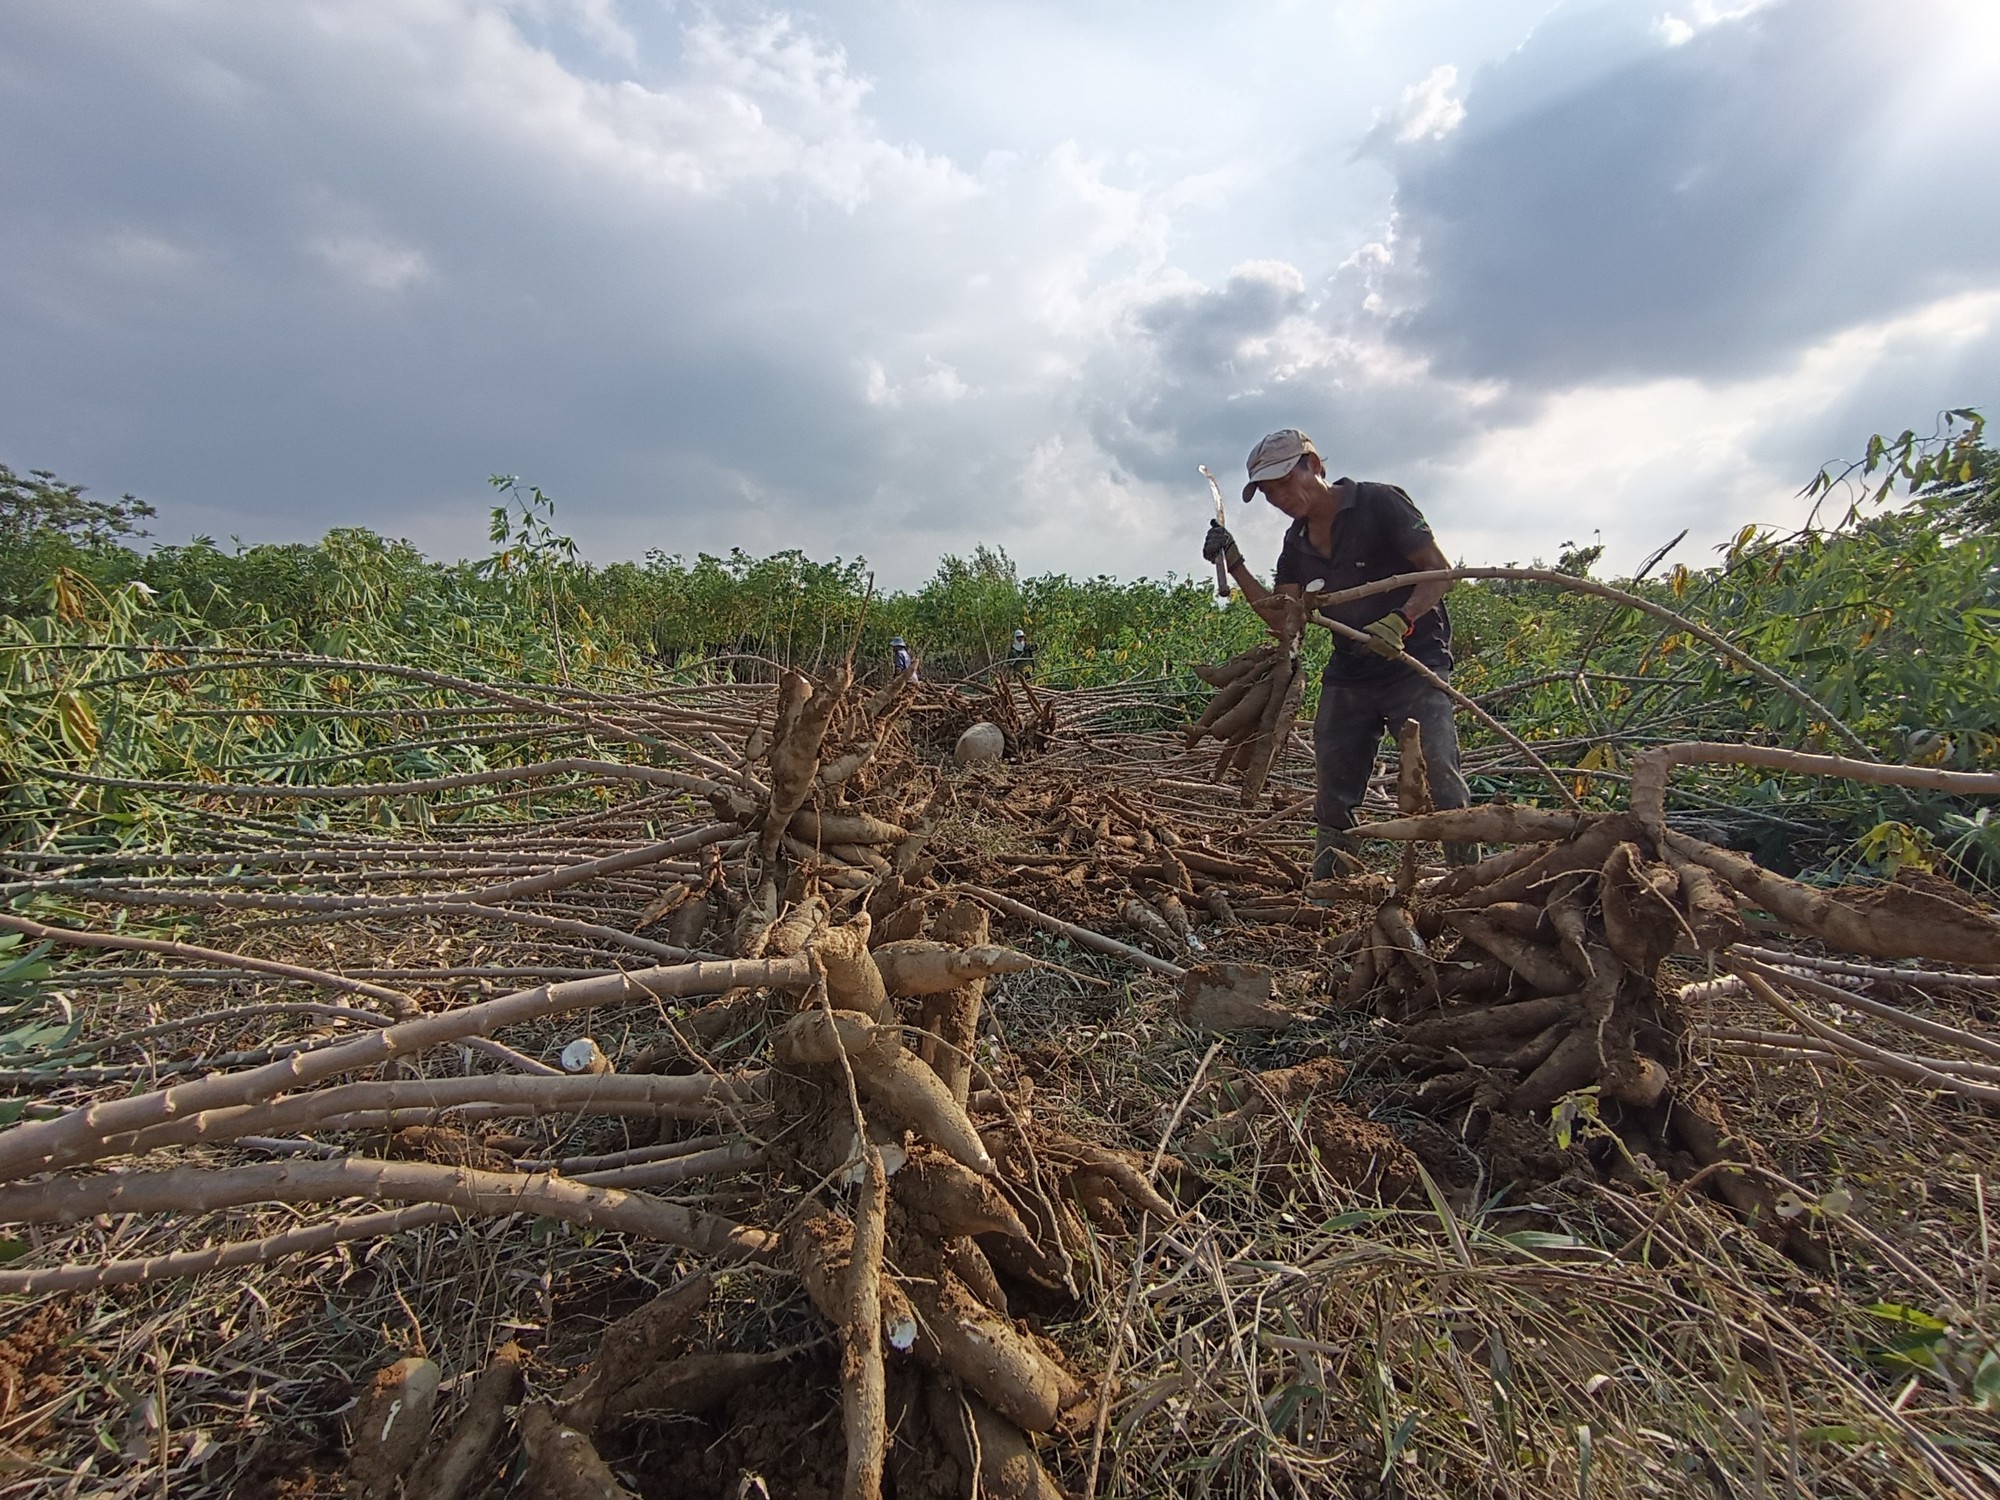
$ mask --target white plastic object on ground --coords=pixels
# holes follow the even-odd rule
[[[602,1051],[594,1039],[586,1036],[578,1038],[567,1045],[560,1055],[559,1062],[565,1072],[574,1075],[599,1075],[614,1071],[611,1061]]]
[[[1000,727],[987,721],[972,724],[959,738],[954,749],[954,760],[961,766],[995,763],[1001,760],[1005,751],[1005,736]]]

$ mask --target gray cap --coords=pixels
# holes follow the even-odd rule
[[[1247,461],[1249,480],[1242,491],[1242,499],[1246,502],[1252,498],[1258,484],[1281,477],[1292,470],[1306,453],[1317,456],[1317,448],[1306,434],[1296,429],[1283,429],[1266,435],[1253,449]]]

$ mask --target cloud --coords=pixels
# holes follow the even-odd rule
[[[1459,78],[1456,65],[1444,64],[1437,67],[1421,81],[1405,89],[1396,106],[1371,133],[1364,147],[1379,140],[1402,147],[1442,139],[1463,123],[1466,111],[1464,102],[1454,93]]]
[[[1740,20],[1773,0],[1746,0],[1734,6],[1719,4],[1714,0],[1694,0],[1691,4],[1682,5],[1656,16],[1653,22],[1653,34],[1667,46],[1680,46],[1691,40],[1702,31],[1720,23]]]
[[[1991,132],[1999,33],[1979,0],[1922,0],[1888,18],[1861,0],[1568,0],[1498,0],[1476,7],[1264,4],[1224,22],[1192,3],[1163,7],[1146,34],[1031,1],[1004,14],[832,3],[812,16],[726,0],[701,9],[634,0],[368,0],[247,7],[221,0],[134,0],[118,9],[24,0],[0,10],[0,258],[0,457],[159,502],[162,535],[314,536],[335,522],[389,529],[448,557],[483,547],[484,475],[515,471],[559,497],[560,520],[596,558],[741,547],[870,556],[887,584],[914,583],[943,551],[1001,542],[1032,570],[1195,570],[1209,503],[1197,462],[1228,478],[1261,432],[1303,425],[1342,470],[1410,485],[1454,552],[1530,557],[1588,524],[1637,554],[1686,519],[1779,503],[1821,460],[1992,389],[2000,369],[1987,295],[2000,285],[1991,164],[1956,144]],[[1345,86],[1296,98],[1238,85],[1278,27],[1345,61]],[[1259,506],[1237,510],[1251,551],[1275,548],[1278,520]]]
[[[389,527],[448,554],[479,546],[480,478],[498,469],[527,475],[566,501],[564,519],[596,553],[799,546],[919,571],[981,519],[1000,538],[1036,524],[1035,445],[1076,428],[1060,409],[1070,370],[1102,325],[1101,281],[1161,258],[1160,216],[1080,149],[992,156],[969,167],[883,135],[865,111],[869,87],[831,37],[784,15],[691,22],[655,82],[596,79],[564,66],[496,6],[420,0],[258,10],[187,0],[110,20],[43,11],[8,38],[20,66],[57,79],[94,71],[119,111],[107,121],[99,99],[25,87],[0,88],[0,135],[40,139],[22,208],[0,232],[14,275],[0,293],[0,319],[17,351],[0,430],[10,453],[161,499],[168,525],[253,536],[315,534],[332,520]]]
[[[2000,281],[2000,168],[1988,153],[1964,151],[1967,110],[1937,109],[1933,91],[1964,86],[1944,48],[1971,22],[1962,7],[1938,0],[1887,8],[1866,0],[1787,0],[1759,5],[1682,7],[1664,38],[1640,9],[1598,2],[1566,5],[1511,56],[1479,72],[1466,95],[1464,123],[1439,142],[1419,142],[1395,155],[1397,228],[1407,251],[1404,338],[1455,370],[1557,387],[1580,380],[1627,380],[1677,373],[1733,378],[1776,365],[1841,329]]]
[[[639,63],[640,45],[638,37],[619,12],[617,0],[508,0],[507,9],[515,24],[531,33],[538,31],[553,44],[571,34],[600,56],[630,67]]]
[[[396,292],[429,275],[432,268],[421,250],[368,235],[338,235],[313,239],[310,249],[332,269],[358,286],[373,291]]]
[[[926,358],[924,373],[902,382],[892,382],[880,361],[870,359],[863,362],[864,389],[865,398],[872,407],[899,407],[909,402],[951,402],[961,400],[974,393],[954,367],[933,358]]]
[[[1440,69],[1409,89],[1365,134],[1359,151],[1396,171],[1394,204],[1380,237],[1317,276],[1290,265],[1251,262],[1217,283],[1157,284],[1134,297],[1130,335],[1088,383],[1104,395],[1092,432],[1132,475],[1166,487],[1195,451],[1242,450],[1259,431],[1303,425],[1338,469],[1405,483],[1420,497],[1455,553],[1489,560],[1553,554],[1561,540],[1602,532],[1615,565],[1630,565],[1685,524],[1702,544],[1753,518],[1796,521],[1795,494],[1819,463],[1858,449],[1869,432],[1923,423],[1942,406],[1991,399],[2000,380],[2000,239],[1976,243],[1956,221],[1984,221],[1987,165],[1950,154],[1946,141],[1993,107],[1966,108],[1965,77],[1937,52],[1969,14],[1936,4],[1916,19],[1928,66],[1856,4],[1686,5],[1669,14],[1688,29],[1663,39],[1637,6],[1573,3],[1473,81],[1455,129],[1415,128],[1453,94]],[[1824,76],[1853,76],[1871,65],[1893,81],[1859,105],[1843,97],[1835,124],[1805,99]],[[1909,163],[1920,157],[1954,161],[1959,185],[1911,222]],[[1909,79],[1960,93],[1956,108],[1915,109]],[[1245,525],[1260,534],[1274,525],[1253,510]]]
[[[1580,541],[1600,532],[1616,563],[1628,567],[1685,526],[1692,532],[1681,558],[1694,565],[1748,521],[1789,528],[1803,522],[1811,506],[1799,496],[1817,463],[1852,457],[1888,407],[1903,408],[1902,424],[1922,425],[1951,401],[1969,361],[1992,369],[2000,347],[2000,290],[1956,295],[1890,319],[1844,330],[1762,375],[1719,381],[1676,376],[1616,385],[1580,387],[1546,398],[1528,420],[1486,430],[1429,478],[1447,494],[1437,511],[1440,531],[1453,554],[1498,560],[1553,553],[1546,521],[1561,516],[1567,537]]]

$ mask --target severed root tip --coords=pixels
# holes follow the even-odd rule
[[[1011,948],[982,944],[960,949],[937,942],[907,940],[879,946],[872,954],[890,994],[901,996],[920,996],[938,994],[993,975],[1020,972],[1035,966],[1035,960]]]
[[[448,1439],[429,1454],[405,1488],[405,1494],[431,1500],[458,1500],[489,1472],[494,1444],[504,1424],[506,1407],[520,1397],[525,1352],[510,1340],[496,1350],[488,1366],[475,1383],[465,1407]]]
[[[714,1290],[714,1279],[704,1272],[685,1279],[645,1305],[610,1325],[601,1336],[596,1358],[562,1390],[557,1409],[561,1419],[585,1432],[594,1432],[603,1418],[607,1405],[658,1363],[662,1351],[670,1347],[709,1302]]]
[[[571,1075],[605,1075],[615,1071],[612,1062],[593,1038],[586,1036],[577,1038],[564,1047],[559,1060],[564,1072]]]
[[[383,1500],[399,1492],[401,1481],[427,1442],[441,1379],[439,1367],[427,1358],[407,1357],[376,1372],[350,1415],[351,1445],[349,1493],[359,1500]]]
[[[969,1476],[977,1469],[973,1492],[997,1500],[1062,1500],[1063,1494],[1043,1468],[1028,1437],[976,1395],[948,1389],[942,1382],[928,1382],[925,1397],[931,1424]]]
[[[523,1493],[537,1500],[638,1500],[618,1481],[586,1435],[559,1422],[547,1405],[537,1402],[523,1408],[520,1417],[521,1439],[529,1463],[522,1485]]]

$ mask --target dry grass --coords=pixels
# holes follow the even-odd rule
[[[1988,1495],[2000,1490],[2000,1419],[1976,1383],[2000,1373],[1991,1220],[2000,1148],[1989,1114],[1876,1076],[1696,1051],[1687,1061],[1824,1235],[1832,1271],[1819,1276],[1785,1259],[1701,1191],[1656,1178],[1612,1186],[1579,1169],[1522,1196],[1481,1181],[1447,1129],[1407,1116],[1370,1060],[1383,1034],[1369,1017],[1330,1010],[1279,1038],[1212,1043],[1175,1020],[1169,985],[1022,928],[1005,937],[1102,984],[1044,968],[992,981],[979,1061],[1002,1086],[1032,1082],[1037,1119],[1086,1139],[1152,1151],[1192,1092],[1177,1138],[1208,1108],[1198,1080],[1330,1055],[1352,1062],[1347,1103],[1413,1135],[1440,1185],[1427,1205],[1382,1206],[1308,1161],[1282,1173],[1254,1154],[1232,1164],[1175,1223],[1097,1239],[1095,1293],[1080,1307],[1047,1313],[1047,1329],[1094,1379],[1117,1359],[1100,1450],[1086,1432],[1044,1450],[1066,1487],[1101,1496],[1787,1496]],[[444,1366],[450,1406],[505,1337],[530,1346],[529,1389],[548,1390],[593,1348],[600,1327],[692,1268],[683,1253],[544,1221],[453,1222],[280,1265],[182,1284],[111,1289],[0,1307],[0,1497],[326,1497],[341,1493],[341,1415],[359,1378],[391,1357],[420,1350]],[[516,933],[472,940],[417,923],[312,936],[308,961],[339,967],[530,962],[535,950]],[[125,1220],[22,1233],[31,1248],[71,1261],[249,1237],[305,1215],[268,1208],[172,1222]],[[789,1274],[730,1271],[697,1343],[713,1348],[768,1348],[826,1337]],[[299,993],[242,979],[196,986],[146,980],[72,992],[91,1036]],[[510,1033],[508,1044],[541,1057],[584,1030],[629,1053],[670,1035],[671,1011],[635,1005]],[[1273,962],[1323,986],[1335,971],[1309,931],[1244,927],[1217,937],[1216,955]],[[297,1017],[272,1015],[169,1036],[119,1063],[254,1046],[301,1034]],[[963,799],[943,823],[944,849],[983,859],[1022,849],[1019,831]],[[625,1125],[549,1121],[540,1149],[618,1149]],[[1949,992],[1936,1001],[1943,1019],[1991,1035],[1991,999]],[[1768,1026],[1753,1000],[1735,999],[1694,1020]],[[278,929],[246,947],[298,955],[297,933]],[[1079,888],[1067,914],[1086,921],[1093,895]],[[838,1447],[838,1413],[811,1440]]]
[[[1109,1322],[1123,1331],[1123,1372],[1096,1493],[1139,1496],[1165,1493],[1442,1496],[1991,1494],[2000,1482],[2000,1415],[1973,1388],[1982,1362],[1997,1358],[1988,1206],[2000,1152],[1989,1118],[1879,1078],[1815,1076],[1811,1067],[1695,1059],[1727,1101],[1732,1121],[1811,1204],[1842,1188],[1853,1202],[1808,1208],[1832,1252],[1833,1274],[1817,1277],[1779,1255],[1706,1194],[1674,1186],[1608,1187],[1580,1172],[1542,1188],[1530,1202],[1502,1192],[1484,1204],[1441,1190],[1425,1209],[1386,1208],[1317,1173],[1288,1173],[1282,1200],[1253,1162],[1147,1248]],[[1172,1101],[1157,1064],[1133,1069],[1128,1117]],[[1940,1334],[1868,1310],[1886,1305],[1938,1318]],[[1336,1021],[1324,1043],[1352,1051],[1357,1035]],[[1160,1038],[1183,1059],[1200,1055],[1197,1038]]]

